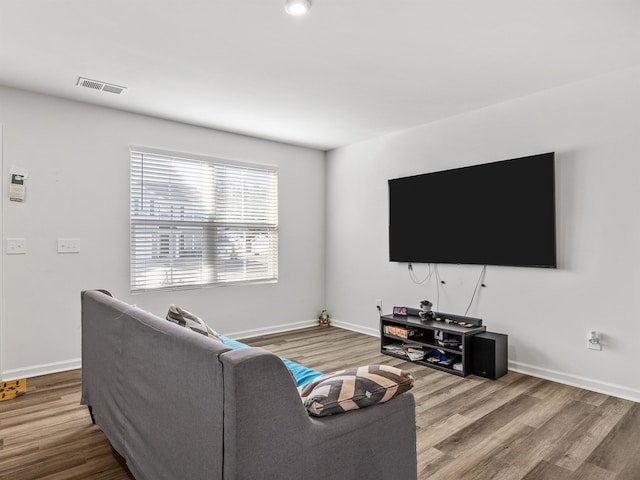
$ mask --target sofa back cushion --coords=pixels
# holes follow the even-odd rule
[[[151,478],[158,480],[182,478],[197,479],[221,478],[223,466],[223,374],[219,356],[232,349],[222,343],[215,341],[99,292],[83,292],[82,309],[83,343],[83,402],[92,406],[98,426],[103,430],[116,450],[124,457],[131,472],[137,478]]]

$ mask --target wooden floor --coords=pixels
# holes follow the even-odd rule
[[[312,368],[327,372],[352,366],[381,363],[397,366],[410,371],[417,381],[413,390],[417,405],[418,470],[420,479],[493,480],[636,480],[640,479],[640,404],[511,372],[497,381],[471,376],[462,378],[379,354],[379,341],[375,338],[331,327],[307,329],[244,340],[249,344],[262,347]],[[29,379],[27,395],[0,403],[0,479],[44,479],[48,480],[95,479],[124,480],[132,478],[99,429],[92,424],[86,408],[80,405],[80,371],[73,371]]]

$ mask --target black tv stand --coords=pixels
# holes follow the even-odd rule
[[[422,320],[419,316],[411,315],[384,315],[380,317],[380,327],[381,353],[460,376],[466,376],[472,373],[471,338],[476,334],[486,331],[481,319],[450,314],[435,311],[435,320]]]

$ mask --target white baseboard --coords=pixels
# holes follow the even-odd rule
[[[331,319],[331,325],[340,328],[364,334],[371,336],[378,337],[380,336],[379,330],[373,328],[365,327],[347,322],[344,322],[339,320]]]
[[[237,340],[264,335],[284,332],[317,326],[319,321],[315,318],[314,320],[310,320],[266,327],[227,333],[220,332],[225,336]]]
[[[509,361],[508,369],[513,371],[548,380],[600,393],[629,400],[636,402],[640,402],[640,390],[634,389],[619,385],[561,372],[516,362]]]
[[[81,360],[79,357],[78,359],[39,365],[18,369],[7,370],[2,372],[0,377],[2,381],[6,381],[15,380],[23,378],[28,378],[71,370],[77,369],[81,368]]]

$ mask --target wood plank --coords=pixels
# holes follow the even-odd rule
[[[495,410],[448,437],[443,441],[433,446],[437,449],[455,458],[462,455],[465,455],[477,445],[486,439],[487,432],[498,431],[528,410],[536,407],[538,400],[526,395],[519,395]]]
[[[617,473],[625,472],[624,475],[628,475],[627,467],[631,466],[634,473],[640,478],[640,465],[637,464],[640,457],[640,443],[638,440],[640,429],[640,404],[634,403],[626,413],[611,429],[607,435],[593,451],[591,455],[587,458],[587,462],[600,467],[605,470]]]
[[[543,425],[533,431],[525,438],[521,438],[508,449],[501,452],[496,456],[495,460],[515,467],[520,471],[527,473],[548,456],[553,454],[556,449],[564,449],[566,445],[565,440],[575,428],[589,416],[597,407],[579,402],[573,401],[564,409],[559,412]]]
[[[496,456],[502,452],[508,450],[512,444],[517,443],[521,438],[525,438],[532,433],[532,428],[513,420],[497,430],[491,431],[484,431],[485,436],[483,440],[467,450],[466,454],[460,455],[453,461],[436,471],[429,472],[428,479],[433,480],[466,479],[473,480],[496,480],[503,477],[513,479],[521,478],[517,469],[512,467],[505,461],[496,461]]]
[[[523,480],[556,480],[569,478],[572,473],[556,465],[551,464],[542,460],[527,474],[523,478]]]
[[[595,465],[585,462],[569,477],[569,480],[616,480],[616,474],[601,468]]]
[[[576,471],[586,460],[593,451],[602,443],[605,438],[629,410],[633,406],[633,402],[616,398],[609,398],[601,404],[601,408],[596,409],[575,428],[569,435],[565,436],[563,443],[555,449],[554,453],[546,458],[547,462],[552,463],[571,471]]]

